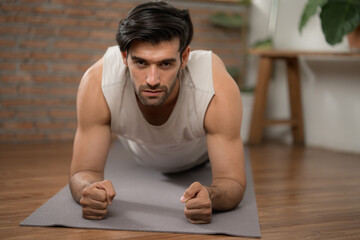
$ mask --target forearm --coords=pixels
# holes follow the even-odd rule
[[[95,182],[99,182],[103,180],[103,174],[99,172],[91,171],[80,171],[73,174],[70,178],[70,187],[73,198],[79,203],[80,200],[82,196],[82,192],[85,187]]]
[[[217,179],[213,180],[212,186],[206,186],[207,191],[208,189],[209,194],[212,204],[212,209],[216,211],[224,211],[232,209],[238,205],[241,201],[243,197],[245,191],[245,187],[237,181],[233,179],[221,178],[223,179]]]

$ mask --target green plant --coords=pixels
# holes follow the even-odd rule
[[[308,1],[303,11],[301,19],[299,26],[299,32],[301,33],[303,28],[311,17],[315,15],[320,12],[319,17],[320,17],[322,30],[326,40],[330,45],[334,45],[341,42],[344,36],[351,32],[360,25],[360,0],[308,0]]]
[[[230,14],[222,12],[218,12],[210,16],[210,21],[214,26],[226,28],[241,28],[245,23],[243,18],[240,14],[234,13]]]

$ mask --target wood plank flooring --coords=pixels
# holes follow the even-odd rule
[[[360,239],[360,155],[340,153],[316,149],[301,147],[286,146],[273,143],[265,143],[264,145],[250,148],[250,153],[252,165],[262,238],[265,239]],[[117,231],[77,229],[53,227],[20,227],[19,223],[44,203],[68,183],[68,172],[72,151],[72,143],[51,143],[47,144],[0,144],[0,239],[150,239],[217,239],[250,239],[248,238],[238,238],[220,235],[197,235],[148,232]]]

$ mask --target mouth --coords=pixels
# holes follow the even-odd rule
[[[148,90],[143,90],[143,93],[147,96],[151,97],[155,97],[160,95],[164,92],[161,90],[150,90],[146,89]]]

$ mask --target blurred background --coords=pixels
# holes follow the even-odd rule
[[[0,4],[0,143],[9,143],[72,141],[76,130],[76,94],[79,82],[86,69],[101,57],[109,46],[116,45],[115,38],[118,23],[134,5],[146,1],[104,0],[3,0]],[[226,0],[204,0],[180,1],[170,0],[168,2],[180,8],[186,8],[190,10],[195,29],[194,39],[191,45],[192,49],[202,49],[211,50],[222,58],[230,73],[237,82],[242,93],[244,108],[244,116],[242,128],[242,138],[247,141],[250,126],[254,91],[258,72],[258,56],[246,54],[248,49],[254,47],[307,51],[346,52],[350,50],[346,38],[340,43],[333,46],[327,43],[321,30],[320,19],[316,16],[311,18],[300,35],[298,27],[307,0],[254,0],[250,1]],[[328,56],[315,56],[300,56],[300,70],[306,146],[318,147],[345,152],[360,153],[360,57]],[[276,62],[268,92],[267,117],[286,117],[290,116],[285,66],[282,62]],[[285,125],[266,129],[265,138],[291,144],[291,129]]]

